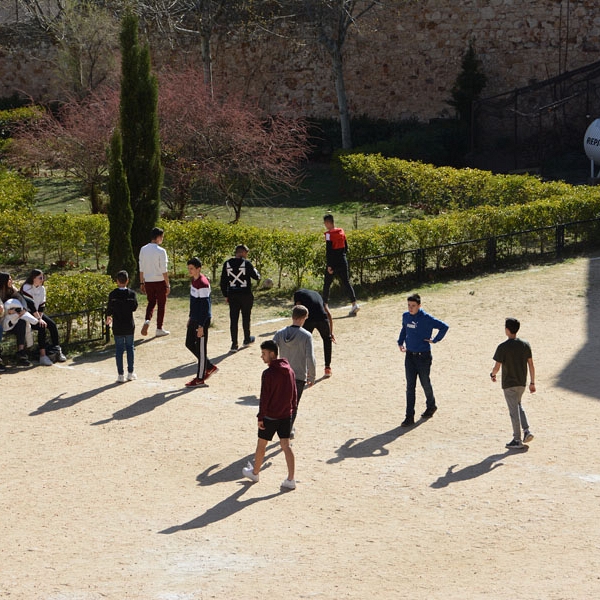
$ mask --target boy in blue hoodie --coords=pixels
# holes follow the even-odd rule
[[[403,314],[402,325],[398,341],[398,345],[401,352],[405,353],[406,397],[406,419],[401,423],[401,427],[408,427],[414,425],[416,390],[416,382],[418,377],[426,397],[426,410],[421,414],[421,419],[429,419],[437,411],[437,407],[430,379],[430,371],[432,362],[431,345],[442,340],[449,328],[446,323],[425,312],[421,307],[421,299],[419,294],[413,294],[407,298],[408,310]],[[433,336],[433,329],[437,330],[437,334]]]

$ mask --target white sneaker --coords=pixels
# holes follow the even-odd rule
[[[249,479],[254,482],[258,482],[259,480],[259,475],[254,474],[253,471],[253,465],[249,462],[248,462],[246,467],[242,469],[242,472],[243,476]]]
[[[360,310],[360,306],[358,304],[354,304],[351,308],[350,313],[349,311],[349,316],[356,316],[359,310]]]
[[[292,490],[296,489],[296,484],[295,480],[291,480],[287,479],[282,482],[281,487],[284,488]]]
[[[127,381],[130,381],[137,380],[137,375],[133,372],[131,372],[127,374]]]
[[[122,383],[126,381],[125,376],[124,374],[119,374],[117,380],[117,382]]]
[[[42,366],[53,366],[54,362],[53,364],[52,360],[46,355],[42,356],[40,356],[39,363]]]
[[[169,331],[162,329],[157,329],[156,332],[156,337],[161,337],[169,335],[170,333]]]

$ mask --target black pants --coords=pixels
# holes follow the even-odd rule
[[[11,330],[4,331],[4,335],[13,333],[16,336],[17,346],[25,346],[26,342],[26,331],[27,325],[25,321],[20,318],[15,325]]]
[[[333,267],[333,273],[329,273],[327,269],[325,269],[323,292],[322,295],[324,303],[328,304],[329,298],[330,288],[335,277],[338,276],[348,295],[353,304],[356,300],[356,296],[353,288],[349,280],[349,272],[347,260],[344,259],[343,263],[341,263]]]
[[[207,344],[209,328],[209,323],[204,329],[204,336],[198,339],[197,332],[199,324],[195,321],[190,321],[187,328],[185,345],[198,360],[197,378],[203,379],[207,369],[212,368],[212,364],[208,358],[207,353]]]
[[[254,297],[252,293],[244,292],[233,292],[228,295],[230,318],[230,330],[232,345],[237,347],[238,343],[238,327],[240,312],[242,316],[242,325],[244,336],[244,342],[249,342],[251,335],[250,331],[251,319],[251,314]]]
[[[307,381],[295,379],[295,383],[296,381],[297,399],[297,406],[295,411],[293,412],[292,417],[292,426],[293,426],[296,418],[300,400],[301,397]]]
[[[44,314],[42,318],[47,325],[47,327],[42,327],[39,325],[33,325],[31,328],[38,331],[38,345],[40,349],[46,349],[46,345],[47,333],[51,334],[50,335],[51,341],[53,347],[59,346],[59,338],[57,326],[53,320]]]
[[[311,333],[312,333],[314,329],[317,329],[323,341],[324,354],[325,368],[330,367],[332,354],[332,346],[330,326],[328,320],[315,320],[307,319],[302,327]]]

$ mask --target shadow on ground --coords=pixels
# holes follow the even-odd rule
[[[591,257],[588,262],[587,315],[587,339],[577,354],[561,373],[556,383],[561,388],[582,394],[600,400],[600,369],[598,369],[598,357],[600,353],[600,257]],[[564,328],[565,335],[573,335],[573,331],[569,331],[569,299],[565,298],[564,322],[560,326]]]

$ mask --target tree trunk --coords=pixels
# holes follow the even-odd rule
[[[342,139],[342,148],[348,150],[352,148],[351,130],[350,123],[350,118],[348,108],[343,69],[343,63],[340,49],[335,47],[335,51],[331,52],[333,73],[334,77],[339,110]]]
[[[212,98],[213,95],[213,80],[212,59],[210,37],[210,31],[206,32],[202,30],[201,37],[201,53],[203,65],[204,82]]]

